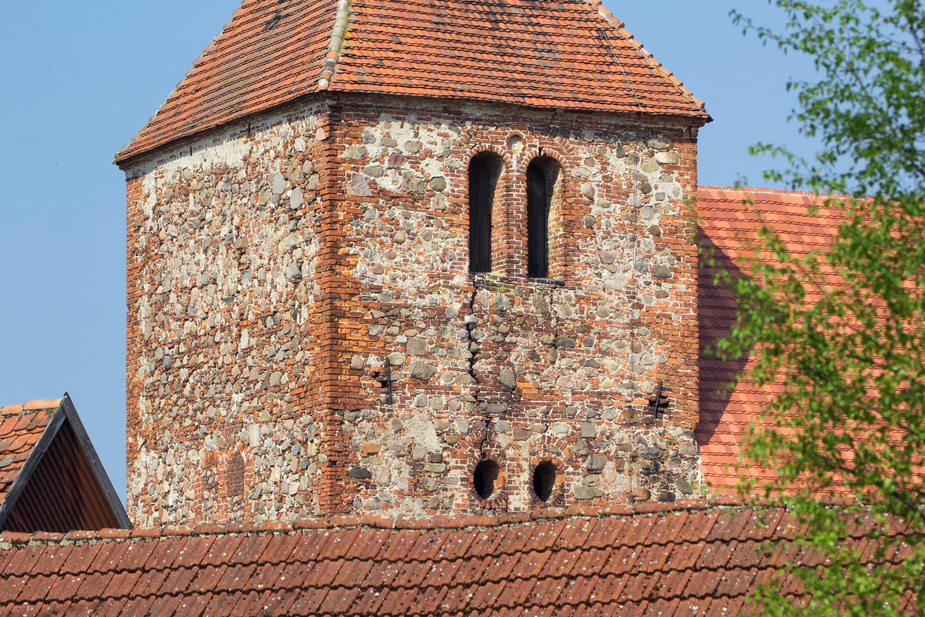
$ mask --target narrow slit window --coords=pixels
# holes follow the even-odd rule
[[[558,165],[555,160],[548,157],[540,157],[531,162],[527,169],[527,200],[528,276],[532,278],[547,278],[549,274],[549,215],[555,183],[558,176]]]
[[[500,157],[491,153],[482,153],[471,159],[469,167],[469,245],[470,271],[475,273],[490,272],[492,268],[491,258],[492,214],[495,190],[502,166]]]

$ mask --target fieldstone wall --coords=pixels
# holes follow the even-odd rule
[[[319,339],[317,329],[320,290],[316,275],[321,205],[316,132],[322,129],[314,107],[303,106],[284,115],[266,117],[230,128],[225,133],[185,144],[128,168],[128,512],[136,525],[149,526],[169,523],[259,520],[320,513],[318,494],[320,421],[317,416]]]
[[[691,240],[693,219],[684,202],[696,188],[696,130],[666,122],[652,125],[596,115],[568,115],[480,106],[442,107],[439,113],[425,106],[346,98],[332,119],[339,182],[345,190],[334,209],[343,214],[338,265],[350,298],[339,317],[344,346],[340,359],[344,441],[344,506],[350,510],[421,516],[495,510],[523,510],[585,501],[621,503],[688,497],[696,493],[699,467],[693,431],[697,418],[696,250]],[[468,262],[468,163],[482,151],[495,152],[504,162],[494,201],[492,274],[471,275]],[[526,166],[537,156],[553,157],[561,166],[550,216],[550,280],[531,280],[526,277]],[[473,481],[474,468],[485,458],[497,462],[499,474],[489,499],[478,496]],[[548,501],[539,500],[533,486],[534,469],[544,461],[554,464],[557,482]],[[661,384],[661,405],[653,405]]]
[[[347,97],[292,107],[178,146],[149,160],[133,161],[128,173],[128,512],[137,525],[279,519],[347,511],[426,516],[564,506],[578,501],[609,504],[696,496],[699,467],[693,432],[697,417],[696,249],[686,199],[696,188],[696,129],[684,123],[458,104],[429,107],[405,100]],[[468,260],[468,164],[473,155],[490,150],[504,161],[492,213],[492,273],[471,275]],[[537,156],[553,158],[560,167],[550,215],[550,279],[533,280],[526,277],[526,167]],[[472,475],[483,459],[497,464],[492,490],[477,493]],[[554,481],[546,500],[535,492],[536,467],[554,470]]]

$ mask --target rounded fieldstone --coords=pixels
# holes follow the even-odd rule
[[[665,278],[670,278],[671,274],[667,266],[660,264],[653,266],[652,274],[654,277]]]
[[[425,381],[430,379],[437,373],[437,367],[422,361],[417,361],[412,364],[409,371],[411,377]]]
[[[363,174],[354,174],[346,184],[346,191],[348,196],[363,197],[367,197],[373,195],[368,183],[369,178]]]
[[[606,465],[608,461],[607,457],[601,454],[592,454],[588,460],[587,466],[589,471],[599,471],[603,470]]]
[[[273,185],[272,189],[275,194],[279,195],[283,193],[286,189],[287,183],[285,179],[280,173],[276,173],[273,180]]]
[[[675,485],[679,492],[685,495],[690,495],[693,493],[693,489],[691,485],[687,480],[679,478],[675,481]]]
[[[417,337],[409,339],[406,345],[406,351],[408,355],[417,356],[421,356],[425,355],[427,346],[425,340]]]
[[[697,455],[698,451],[697,444],[688,442],[679,444],[678,451],[681,456],[693,456]]]
[[[366,148],[361,145],[353,145],[346,149],[343,155],[344,159],[351,160],[360,159],[366,156],[367,152]]]
[[[666,165],[675,165],[680,162],[680,158],[677,152],[660,152],[656,154],[655,159],[659,164]]]
[[[348,472],[348,477],[354,479],[372,479],[372,473],[367,469],[359,467],[352,467]]]

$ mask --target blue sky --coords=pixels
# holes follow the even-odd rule
[[[239,0],[162,0],[73,2],[0,0],[0,264],[0,405],[70,394],[116,490],[125,499],[125,201],[123,173],[111,163],[115,152],[138,131],[236,9]],[[754,186],[767,186],[760,173],[772,163],[748,157],[747,148],[760,141],[786,145],[807,156],[813,150],[786,120],[796,100],[785,88],[788,78],[811,75],[811,64],[762,45],[752,34],[745,38],[727,15],[736,3],[719,0],[663,0],[658,3],[605,0],[605,4],[647,48],[705,104],[714,121],[701,131],[699,155],[701,184],[726,186],[738,181]],[[749,1],[744,10],[762,24],[778,24],[781,16],[764,2]]]

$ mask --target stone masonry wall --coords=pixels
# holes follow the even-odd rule
[[[343,507],[349,510],[425,516],[566,505],[578,501],[622,503],[690,496],[696,489],[699,467],[693,431],[697,418],[696,250],[692,241],[692,216],[684,204],[696,188],[696,130],[666,121],[650,124],[597,115],[568,115],[481,106],[429,107],[349,98],[331,112],[338,184],[346,188],[334,210],[339,214],[339,269],[345,301],[338,315],[343,347],[333,396],[343,416]],[[492,274],[470,275],[468,260],[468,163],[482,151],[495,152],[504,162],[494,200]],[[553,157],[561,166],[550,215],[550,280],[529,280],[526,275],[526,166],[537,156]],[[500,472],[490,499],[481,499],[473,486],[473,472],[483,458],[497,462]],[[533,472],[544,460],[555,465],[556,483],[549,501],[540,502],[533,487]],[[651,406],[660,385],[668,406]]]
[[[696,188],[696,131],[681,123],[458,104],[430,107],[405,100],[348,98],[294,106],[179,145],[128,168],[128,513],[138,525],[280,519],[350,511],[425,516],[562,506],[577,502],[610,503],[671,499],[696,493],[699,468],[693,429],[697,419],[696,251],[686,199]],[[468,162],[482,151],[492,151],[504,161],[492,208],[492,273],[471,275],[468,262]],[[526,277],[526,166],[540,154],[560,164],[550,217],[550,279],[532,280]],[[473,473],[481,460],[496,461],[499,473],[489,499],[481,499],[473,485]],[[533,471],[544,462],[555,466],[555,484],[547,502],[534,492]]]
[[[314,325],[318,322],[320,289],[316,277],[321,202],[317,132],[323,128],[315,107],[301,106],[284,115],[268,116],[232,127],[223,134],[188,143],[127,169],[128,185],[128,512],[136,525],[149,526],[167,523],[259,520],[320,513],[319,496],[321,431],[317,416],[319,339]]]

